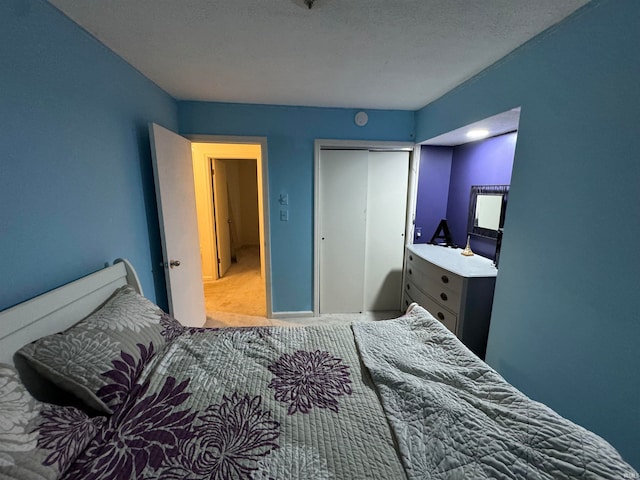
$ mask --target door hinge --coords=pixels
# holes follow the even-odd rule
[[[220,258],[217,258],[217,263],[220,264],[221,262]]]

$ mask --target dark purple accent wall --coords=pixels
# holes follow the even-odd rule
[[[418,183],[416,211],[416,227],[422,227],[422,238],[414,239],[414,243],[425,243],[429,241],[442,218],[446,218],[454,242],[462,247],[466,244],[470,190],[472,185],[510,185],[517,136],[515,132],[455,147],[443,147],[423,146],[421,150],[420,169]],[[483,256],[494,259],[495,254],[495,240],[475,236],[471,236],[471,247],[473,251]]]
[[[417,190],[417,200],[415,224],[416,229],[421,229],[422,233],[420,238],[414,237],[414,243],[425,243],[430,240],[441,220],[446,217],[453,147],[423,146],[421,150],[419,176]]]
[[[468,227],[468,215],[470,195],[470,189],[472,185],[510,185],[517,136],[515,132],[459,146],[453,149],[452,162],[447,208],[447,218],[454,242],[464,246],[466,242]],[[471,247],[474,252],[489,258],[494,258],[495,252],[495,240],[471,236]]]

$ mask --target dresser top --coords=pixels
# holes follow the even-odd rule
[[[425,244],[415,244],[411,245],[406,245],[408,249],[415,254],[436,265],[463,277],[497,277],[497,268],[493,265],[493,261],[485,257],[476,254],[473,256],[468,257],[461,254],[463,250],[459,248],[452,248],[435,245]]]

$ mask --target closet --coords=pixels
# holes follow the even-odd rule
[[[409,151],[336,150],[324,149],[320,152],[318,192],[319,243],[319,305],[321,314],[395,310],[400,310],[405,225],[409,168]]]

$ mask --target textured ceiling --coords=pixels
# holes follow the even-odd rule
[[[49,0],[59,9],[177,99],[269,104],[416,110],[422,107],[479,72],[534,36],[561,20],[589,0],[317,0],[311,10],[304,7],[303,0]]]

